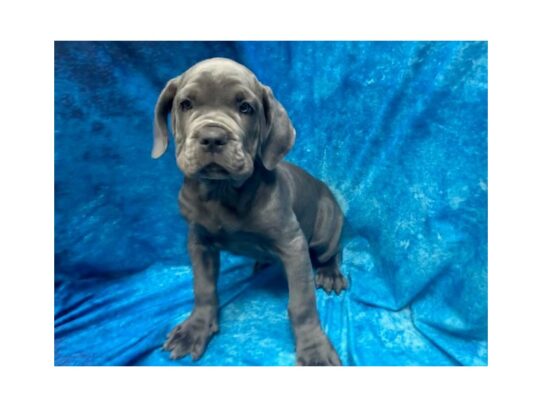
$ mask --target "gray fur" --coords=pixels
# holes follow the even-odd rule
[[[218,304],[216,286],[219,268],[219,252],[223,250],[252,257],[260,264],[279,262],[285,270],[289,289],[288,312],[296,340],[297,365],[340,365],[339,359],[330,341],[322,331],[316,307],[315,286],[312,268],[316,268],[316,286],[337,293],[346,288],[346,280],[339,270],[339,243],[343,222],[343,214],[329,188],[303,170],[282,160],[295,142],[295,131],[284,108],[275,98],[270,88],[261,84],[246,67],[228,59],[214,58],[196,64],[182,75],[169,81],[160,95],[155,107],[153,159],[160,157],[167,148],[167,115],[171,114],[177,164],[186,177],[179,194],[180,208],[189,225],[188,248],[193,267],[195,303],[191,316],[171,332],[164,346],[175,359],[190,353],[195,360],[202,355],[210,338],[218,329]]]

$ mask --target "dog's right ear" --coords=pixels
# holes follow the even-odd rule
[[[167,117],[172,108],[172,103],[178,88],[178,77],[170,80],[161,92],[156,103],[154,113],[154,123],[153,127],[154,139],[151,157],[156,159],[163,155],[167,148],[168,144],[168,134]]]

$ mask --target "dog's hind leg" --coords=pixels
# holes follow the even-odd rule
[[[325,263],[316,266],[316,270],[315,283],[317,288],[323,288],[325,292],[329,294],[333,291],[338,295],[340,292],[348,287],[348,282],[344,275],[340,272],[339,265],[339,252]]]
[[[317,288],[323,288],[329,294],[333,290],[337,295],[348,286],[347,280],[341,272],[339,267],[340,261],[340,241],[344,219],[341,209],[332,197],[329,198],[325,197],[319,204],[314,231],[310,244],[311,261],[316,271],[315,282]]]

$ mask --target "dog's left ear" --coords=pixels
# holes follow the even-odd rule
[[[275,98],[272,91],[268,86],[262,85],[263,91],[263,105],[266,123],[266,131],[263,136],[260,153],[262,162],[266,169],[271,170],[275,168],[292,147],[295,141],[296,134],[295,130],[285,109]]]

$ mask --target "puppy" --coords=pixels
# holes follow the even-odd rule
[[[321,328],[315,301],[315,282],[311,269],[316,269],[316,286],[339,293],[348,286],[346,280],[339,270],[339,244],[343,223],[343,214],[333,195],[327,186],[301,169],[282,160],[294,144],[295,131],[285,109],[275,98],[270,88],[261,84],[250,70],[232,60],[213,58],[198,63],[178,77],[170,80],[162,91],[155,105],[153,158],[159,158],[168,146],[167,117],[170,113],[175,143],[176,163],[186,177],[178,196],[181,212],[189,224],[188,248],[193,268],[195,304],[190,317],[172,330],[164,346],[174,359],[190,354],[195,361],[202,355],[211,337],[218,329],[218,305],[216,285],[219,271],[219,252],[225,250],[257,259],[256,265],[280,261],[286,274],[289,292],[288,312],[296,342],[297,365],[340,365],[340,361],[331,343]]]

